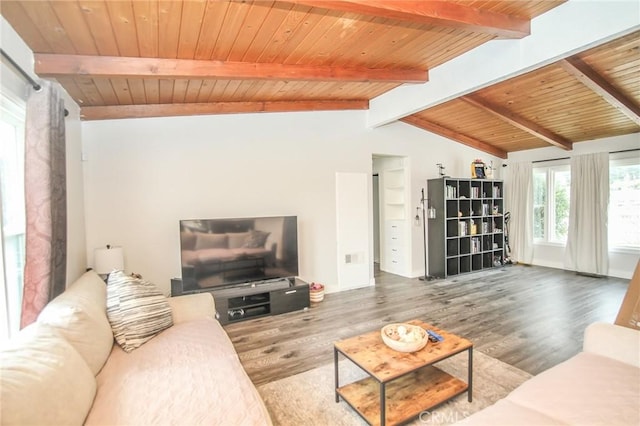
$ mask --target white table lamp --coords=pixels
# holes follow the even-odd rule
[[[104,248],[99,248],[94,250],[94,268],[95,272],[101,275],[107,275],[115,270],[124,270],[124,264],[123,251],[122,247],[113,247],[108,245]]]

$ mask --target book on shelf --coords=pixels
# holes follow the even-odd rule
[[[479,253],[481,250],[481,245],[480,238],[476,237],[475,237],[471,239],[471,252],[472,254]]]
[[[459,236],[466,236],[467,234],[467,223],[465,222],[460,222],[458,223],[459,227]]]

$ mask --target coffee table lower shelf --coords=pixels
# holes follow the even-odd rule
[[[393,380],[385,385],[385,419],[387,424],[396,424],[403,423],[418,416],[421,412],[426,411],[468,390],[468,384],[461,380],[433,366],[427,366]],[[370,376],[336,389],[338,395],[344,400],[366,420],[370,425],[380,425],[381,418],[380,411],[380,393],[382,384]]]

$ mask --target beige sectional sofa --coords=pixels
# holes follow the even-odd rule
[[[495,404],[470,416],[460,423],[466,425],[586,425],[621,426],[640,425],[640,322],[640,264],[639,260],[614,324],[604,323],[594,323],[587,327],[584,333],[583,351],[566,361],[557,365],[525,382],[506,397]]]
[[[271,425],[268,413],[256,389],[246,374],[228,337],[214,316],[214,299],[207,293],[183,296],[168,299],[174,324],[128,354],[116,343],[106,313],[106,285],[99,276],[90,271],[75,282],[60,296],[48,304],[35,323],[27,327],[2,348],[0,379],[2,424],[37,425],[148,425],[152,424],[209,425]]]
[[[466,425],[594,425],[613,426],[640,425],[640,331],[618,325],[602,323],[594,323],[585,330],[583,351],[566,361],[530,379],[497,403],[472,415],[459,423]]]

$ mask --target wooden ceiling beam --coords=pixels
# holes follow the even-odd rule
[[[572,150],[573,144],[571,141],[556,134],[528,120],[513,113],[507,109],[499,106],[490,104],[476,96],[469,95],[459,98],[459,99],[475,107],[479,108],[508,123],[520,129],[557,147],[567,150]]]
[[[503,159],[507,159],[507,152],[501,149],[489,144],[447,128],[420,118],[416,116],[408,116],[401,119],[400,121],[453,140],[468,146],[479,150]]]
[[[322,0],[289,0],[290,2],[318,8],[326,9],[415,23],[459,28],[474,32],[494,35],[499,38],[522,38],[530,35],[530,19],[523,18],[444,1],[429,1],[383,0],[350,0],[344,1]]]
[[[275,112],[316,111],[343,110],[364,110],[369,108],[368,100],[326,101],[280,101],[258,102],[228,102],[206,103],[158,104],[105,106],[92,106],[82,107],[80,114],[82,120],[96,120],[151,117],[205,115],[240,113]]]
[[[640,108],[630,99],[618,90],[610,83],[593,69],[579,58],[574,57],[561,60],[560,64],[565,71],[572,75],[591,90],[597,94],[614,107],[630,118],[636,125],[640,126]]]
[[[350,68],[333,66],[289,65],[266,63],[255,63],[175,59],[73,55],[51,54],[35,54],[35,73],[42,77],[79,76],[89,76],[95,78],[129,78],[182,79],[277,80],[368,82],[405,83],[423,83],[428,81],[428,71],[423,69]]]

